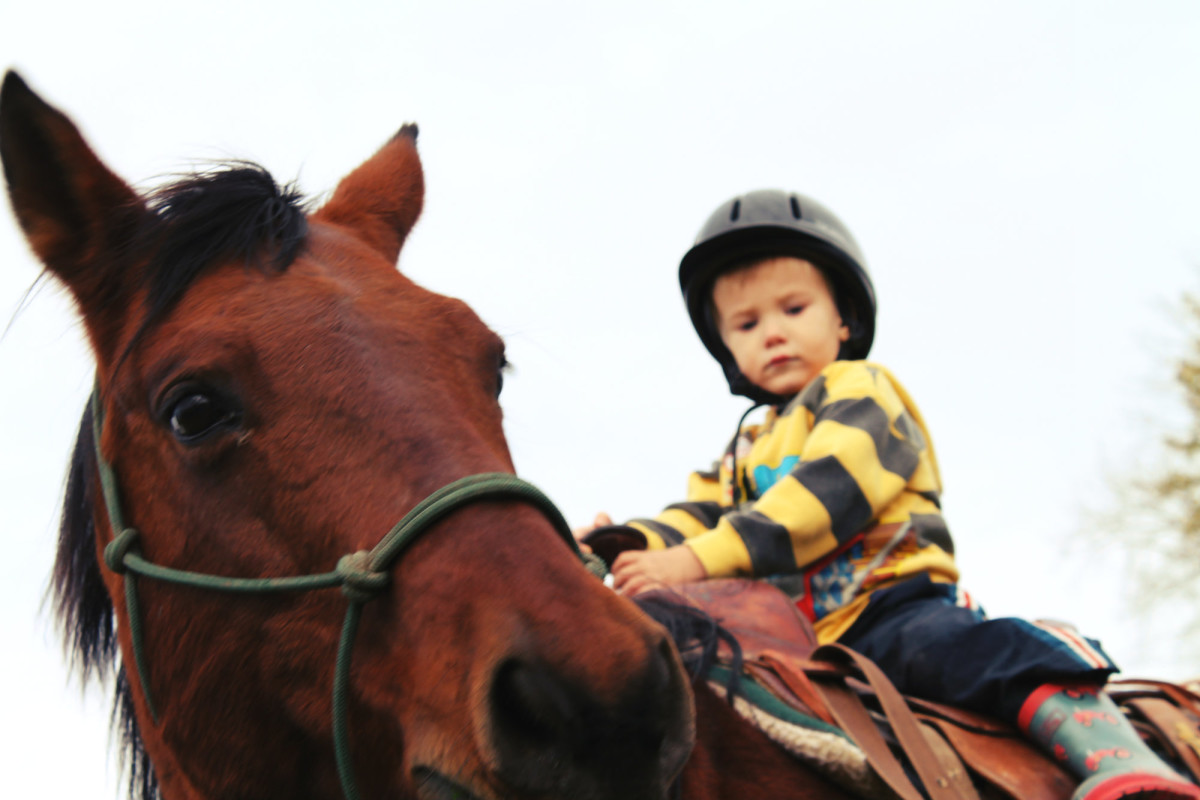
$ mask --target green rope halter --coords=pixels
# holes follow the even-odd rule
[[[158,716],[150,692],[143,631],[136,582],[129,573],[174,584],[225,592],[252,593],[299,592],[340,586],[349,601],[336,657],[332,704],[332,726],[336,764],[346,800],[359,800],[346,726],[350,664],[354,639],[364,604],[380,594],[390,582],[390,570],[404,550],[419,536],[450,513],[469,503],[495,499],[518,500],[531,503],[546,516],[560,535],[594,575],[603,576],[606,568],[597,556],[581,552],[562,513],[538,488],[512,474],[486,473],[464,477],[438,489],[415,506],[369,551],[361,551],[341,557],[333,571],[311,575],[265,578],[233,578],[165,567],[147,561],[137,552],[138,530],[125,525],[115,473],[101,452],[100,441],[104,418],[98,388],[91,397],[96,458],[105,504],[114,538],[104,549],[104,563],[111,571],[123,575],[135,663],[147,707],[155,723]]]

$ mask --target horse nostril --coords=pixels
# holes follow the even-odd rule
[[[497,773],[511,786],[528,793],[570,797],[574,800],[661,800],[692,746],[692,710],[685,676],[670,644],[648,640],[643,659],[602,690],[590,683],[586,672],[563,673],[537,659],[512,656],[494,670],[489,698],[489,734],[497,759]]]
[[[506,732],[530,743],[544,744],[574,738],[570,735],[577,719],[572,702],[565,687],[544,668],[510,659],[500,666],[494,679],[492,701],[496,719],[506,727]]]

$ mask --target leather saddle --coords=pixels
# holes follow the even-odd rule
[[[699,582],[653,592],[666,599],[689,604],[712,616],[741,645],[744,673],[793,710],[842,729],[862,751],[875,773],[901,800],[977,800],[981,798],[1011,798],[1015,800],[1069,800],[1078,780],[1030,743],[1011,725],[981,714],[900,694],[873,661],[840,644],[818,645],[812,625],[779,588],[753,579],[720,579]],[[1200,784],[1200,695],[1191,688],[1162,681],[1134,679],[1111,681],[1105,689],[1154,751],[1184,775]],[[645,538],[635,529],[623,525],[600,528],[584,539],[608,564],[623,550],[645,548]],[[733,663],[733,652],[723,644],[718,659],[727,666]]]
[[[835,644],[819,646],[811,625],[783,592],[768,583],[746,579],[724,579],[699,582],[656,592],[659,596],[696,607],[713,617],[742,647],[743,673],[795,711],[841,728],[859,746],[876,775],[902,800],[977,800],[981,798],[1011,798],[1015,800],[1069,800],[1078,782],[1074,777],[1028,742],[1010,725],[980,714],[913,697],[902,696],[873,662],[847,647]],[[1200,696],[1184,686],[1153,680],[1111,681],[1106,689],[1154,751],[1181,772],[1200,783]],[[723,645],[718,659],[728,666],[732,661],[732,651]]]
[[[664,596],[690,604],[713,616],[741,645],[744,673],[794,710],[840,727],[860,747],[876,774],[903,800],[962,800],[966,798],[1012,798],[1016,800],[1069,800],[1078,782],[1074,777],[1028,742],[1015,728],[994,718],[918,698],[901,695],[873,662],[843,645],[818,645],[811,626],[782,591],[758,580],[723,579],[689,584],[663,592]],[[1133,679],[1110,682],[1106,689],[1154,751],[1181,773],[1200,783],[1200,697],[1188,688],[1163,681]],[[727,647],[723,659],[732,659]]]

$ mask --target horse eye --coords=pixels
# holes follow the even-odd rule
[[[498,399],[503,389],[505,373],[509,372],[512,368],[510,363],[507,359],[505,355],[501,354],[497,371],[496,390],[496,396]]]
[[[235,409],[218,397],[198,392],[190,392],[169,406],[167,422],[173,435],[182,443],[191,444],[220,429],[226,429],[239,422],[240,416]]]

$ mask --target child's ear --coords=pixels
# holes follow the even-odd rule
[[[843,343],[847,341],[850,337],[850,330],[848,326],[843,324],[839,327],[838,334],[838,340]]]

